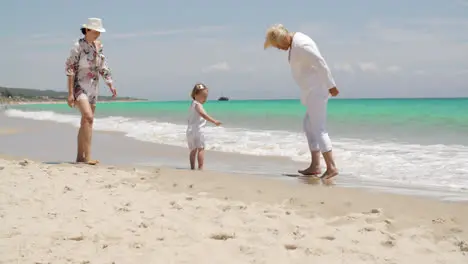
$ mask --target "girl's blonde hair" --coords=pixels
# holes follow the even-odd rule
[[[192,99],[196,100],[195,99],[195,96],[200,92],[209,88],[204,84],[202,83],[197,83],[193,88],[191,94]]]

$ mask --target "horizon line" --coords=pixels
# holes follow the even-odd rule
[[[414,100],[421,99],[419,100],[430,99],[468,99],[468,96],[455,97],[457,96],[441,97],[422,96],[420,97],[356,97],[344,98],[340,97],[336,98],[331,97],[330,100]],[[267,98],[237,99],[232,99],[228,97],[229,101],[272,101],[301,100],[298,98],[273,98],[267,99]],[[147,98],[143,98],[127,95],[123,95],[119,98],[126,98],[124,97],[138,99],[148,102],[182,102],[191,101],[191,99],[186,99],[180,100],[182,99],[172,100],[154,100]],[[20,89],[43,91],[49,91],[61,93],[67,93],[63,91],[51,89],[43,89],[23,88],[3,86],[0,86],[0,88],[7,89],[13,89],[13,90],[17,89],[22,90]],[[214,99],[209,101],[219,101]],[[219,97],[225,97],[224,95]],[[107,96],[105,95],[99,95],[102,96]]]
[[[468,99],[468,97],[364,97],[360,98],[331,98],[329,99],[338,100],[416,100],[439,99]],[[258,98],[254,99],[229,99],[229,101],[225,101],[223,102],[236,101],[298,101],[301,99],[297,98],[287,98],[267,99],[263,99]],[[180,100],[157,100],[145,99],[147,103],[148,102],[183,102],[192,101],[192,99]],[[211,99],[213,100],[207,100],[211,102],[216,101],[219,101],[215,99]]]

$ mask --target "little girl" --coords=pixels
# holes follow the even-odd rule
[[[205,144],[204,131],[203,131],[207,120],[218,126],[222,123],[218,121],[209,116],[204,110],[203,105],[206,102],[208,94],[208,89],[203,83],[199,83],[194,86],[192,91],[191,96],[193,100],[191,105],[189,111],[188,125],[186,133],[188,146],[190,150],[190,165],[192,170],[196,169],[195,168],[195,160],[198,153],[198,169],[203,170]]]

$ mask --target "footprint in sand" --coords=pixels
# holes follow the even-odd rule
[[[460,241],[456,244],[457,246],[460,250],[462,252],[468,252],[468,243],[464,241]]]
[[[454,228],[450,228],[450,232],[455,233],[463,233],[463,230],[461,228],[455,227]]]
[[[239,248],[240,251],[245,254],[249,255],[254,254],[254,250],[251,247],[247,246],[242,246],[242,244]]]
[[[321,239],[332,241],[336,239],[334,236],[323,236],[325,237],[321,237]]]
[[[183,209],[181,205],[180,205],[174,201],[171,201],[170,204],[174,210],[175,209],[179,210]]]
[[[396,245],[395,241],[391,240],[388,240],[381,242],[381,245],[385,247],[394,247]]]
[[[133,248],[139,249],[143,247],[143,244],[141,243],[135,242],[137,243],[132,243],[130,246]]]
[[[295,250],[299,247],[297,245],[291,244],[286,244],[284,245],[285,249],[290,250]]]
[[[66,240],[79,241],[80,241],[84,240],[84,236],[83,235],[79,235],[77,236],[73,236],[66,238]]]
[[[439,218],[432,220],[432,223],[435,224],[442,224],[446,222],[446,220],[442,218]]]
[[[296,231],[293,231],[294,240],[299,240],[305,237],[307,235],[305,234],[299,230],[294,230]]]
[[[137,226],[140,228],[148,228],[148,225],[146,223],[142,222]]]
[[[376,231],[376,228],[374,227],[368,226],[370,227],[365,227],[359,230],[361,233],[366,232],[372,232]]]
[[[221,232],[219,233],[215,233],[210,236],[211,239],[218,240],[224,240],[233,239],[235,238],[235,234],[234,233],[232,234]]]

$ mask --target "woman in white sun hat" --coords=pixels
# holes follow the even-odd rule
[[[68,104],[71,108],[75,106],[80,110],[81,116],[81,122],[78,137],[78,150],[76,162],[82,162],[90,164],[97,164],[99,161],[90,159],[93,120],[98,96],[99,78],[100,74],[110,89],[114,98],[117,96],[117,92],[113,84],[110,70],[102,49],[102,44],[98,39],[101,33],[106,32],[102,24],[102,20],[98,18],[89,18],[87,23],[81,26],[81,31],[84,37],[80,39],[74,44],[66,61],[66,74],[68,78]]]
[[[303,124],[309,147],[311,154],[311,163],[309,167],[304,170],[297,171],[304,175],[320,175],[320,152],[323,156],[327,167],[326,172],[321,175],[322,179],[329,179],[339,174],[332,153],[332,145],[326,127],[327,104],[329,96],[337,96],[339,93],[329,68],[321,54],[315,42],[308,36],[300,32],[289,32],[282,24],[276,24],[267,29],[264,45],[264,49],[271,47],[290,52],[288,58],[292,73],[295,80],[301,91],[301,102],[307,109]]]

